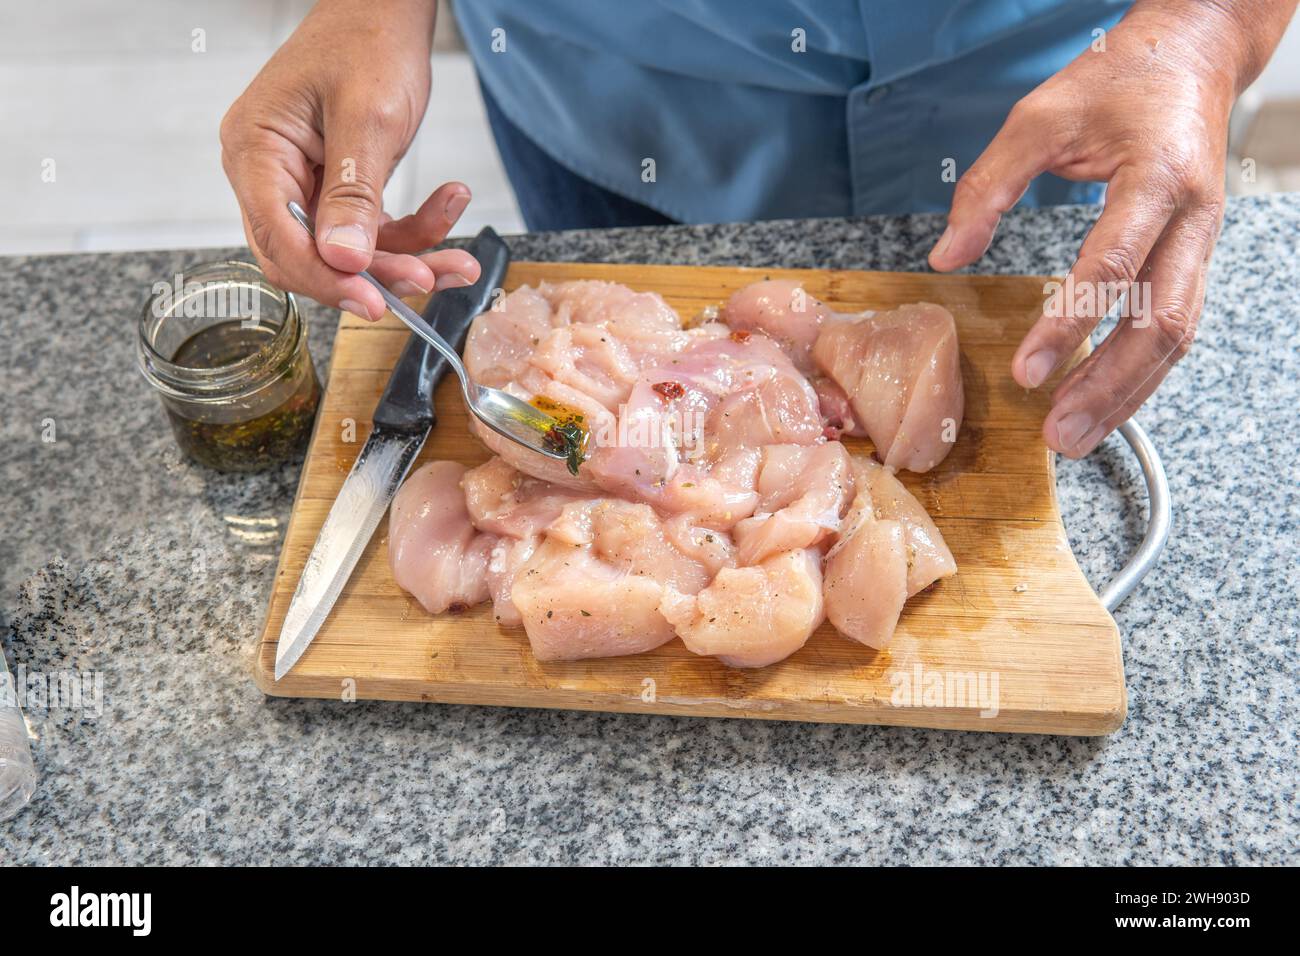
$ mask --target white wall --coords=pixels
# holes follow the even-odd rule
[[[217,135],[221,115],[312,4],[301,0],[5,0],[0,6],[0,130],[4,130],[0,169],[0,253],[243,245],[237,207],[221,168]],[[385,193],[390,212],[408,213],[437,183],[459,178],[470,185],[476,198],[455,232],[469,235],[488,222],[501,231],[521,231],[522,222],[492,142],[468,56],[439,49],[434,58],[434,95],[421,132]],[[206,52],[192,50],[193,30],[205,30]],[[54,182],[41,180],[46,161],[53,160]]]

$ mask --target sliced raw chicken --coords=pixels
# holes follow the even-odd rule
[[[822,302],[807,293],[799,281],[782,279],[756,282],[732,294],[720,317],[732,330],[744,332],[759,331],[776,341],[786,352],[797,368],[807,376],[815,371],[812,350],[824,322],[832,320],[833,314]]]
[[[462,481],[469,516],[477,529],[498,535],[523,539],[539,534],[558,518],[568,503],[585,498],[581,492],[559,486],[522,474],[497,456],[486,463],[466,472]]]
[[[907,561],[907,591],[909,598],[940,579],[957,573],[957,565],[939,530],[925,509],[889,469],[868,458],[855,456],[853,462],[858,491],[869,496],[873,512],[877,519],[898,521],[902,529]]]
[[[519,573],[534,555],[543,542],[542,535],[530,535],[524,538],[498,537],[489,555],[487,574],[488,587],[493,604],[494,619],[502,627],[514,628],[522,626],[523,622],[521,614],[513,599],[513,587]]]
[[[757,488],[760,498],[757,514],[739,522],[734,529],[738,560],[741,565],[755,564],[780,552],[817,546],[839,532],[842,518],[853,497],[854,483],[850,457],[840,442],[827,442],[818,446],[768,445],[764,450],[764,459]]]
[[[869,435],[885,465],[923,473],[936,466],[950,451],[961,422],[964,406],[958,339],[952,314],[938,305],[920,303],[881,313],[867,314],[854,320],[825,323],[813,349],[814,362],[847,394],[857,424]]]
[[[541,661],[573,660],[634,654],[651,650],[674,638],[673,628],[658,610],[664,588],[652,578],[630,574],[593,556],[589,550],[547,539],[513,579],[512,602],[517,608],[535,657]]]
[[[668,587],[660,607],[664,617],[674,626],[689,650],[697,654],[715,656],[732,667],[760,667],[779,661],[802,647],[824,618],[820,553],[811,549],[782,553],[756,566],[720,569],[711,585],[693,596]]]
[[[489,598],[487,562],[497,539],[493,535],[478,533],[472,525],[460,483],[466,467],[456,462],[440,461],[427,464],[410,475],[394,497],[389,521],[389,559],[397,584],[412,594],[428,612],[436,614],[449,609],[464,610]]]
[[[843,635],[879,650],[890,642],[907,596],[907,563],[903,529],[898,521],[878,520],[872,515],[869,496],[863,491],[857,498],[846,524],[845,532],[827,555],[825,571],[824,592],[827,617]]]
[[[707,565],[679,551],[651,507],[611,498],[570,503],[547,531],[545,541],[521,567],[513,580],[511,596],[538,660],[568,660],[642,653],[673,638],[674,630],[658,609],[666,588],[689,595],[698,592],[713,576]]]
[[[623,285],[599,280],[577,280],[559,283],[542,282],[537,291],[550,303],[557,317],[556,324],[587,324],[604,326],[621,337],[634,338],[639,334],[677,331],[681,329],[680,316],[656,293],[635,291]]]
[[[834,381],[823,375],[818,375],[810,381],[818,397],[820,413],[824,424],[824,436],[832,441],[843,435],[858,437],[866,437],[866,433],[857,424],[848,396]]]
[[[452,462],[433,463],[412,474],[393,503],[389,553],[396,580],[434,613],[491,599],[500,625],[523,626],[538,660],[572,660],[646,652],[679,635],[691,651],[740,667],[764,666],[799,650],[826,615],[848,636],[877,648],[888,643],[906,598],[956,569],[935,524],[893,474],[893,466],[924,470],[942,459],[963,407],[953,318],[936,306],[911,306],[880,316],[840,317],[790,282],[764,282],[735,293],[725,309],[729,325],[710,320],[686,330],[662,297],[603,282],[581,281],[520,288],[475,321],[465,355],[472,376],[579,423],[587,433],[586,458],[575,477],[564,465],[525,450],[472,422],[476,432],[497,457],[470,471]],[[835,438],[844,433],[869,434],[887,466],[852,458]]]
[[[841,633],[868,646],[883,648],[890,642],[905,601],[938,579],[956,573],[956,564],[947,546],[928,514],[889,469],[865,457],[853,458],[857,492],[838,539],[826,556],[824,593],[828,618]]]
[[[524,286],[505,296],[492,307],[475,318],[468,334],[463,355],[467,371],[473,382],[498,389],[522,374],[531,356],[552,331],[552,310],[549,302],[536,290]]]
[[[535,350],[528,362],[554,379],[600,402],[607,410],[616,415],[621,404],[625,402],[640,373],[640,368],[631,350],[617,337],[602,327],[591,325],[571,325],[553,330]]]

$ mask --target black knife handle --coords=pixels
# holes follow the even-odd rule
[[[432,402],[434,388],[449,369],[446,359],[413,332],[396,364],[373,416],[374,426],[406,431],[430,429],[436,420]],[[473,319],[491,305],[494,293],[501,287],[509,261],[509,247],[491,227],[485,227],[465,249],[480,262],[481,276],[473,285],[449,289],[432,294],[421,315],[459,352]]]

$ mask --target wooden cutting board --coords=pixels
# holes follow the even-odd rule
[[[846,639],[825,623],[798,654],[765,669],[738,670],[690,653],[678,640],[642,656],[543,664],[533,658],[524,631],[500,629],[486,604],[464,614],[431,616],[395,584],[388,566],[386,519],[367,549],[328,621],[294,669],[278,683],[272,679],[277,638],[301,569],[329,509],[369,431],[371,414],[408,333],[391,315],[375,325],[343,315],[334,347],[330,375],[300,483],[256,656],[255,681],[268,695],[362,698],[1051,733],[1104,734],[1120,726],[1127,708],[1118,629],[1074,561],[1058,511],[1053,457],[1040,436],[1050,390],[1024,391],[1008,375],[1012,353],[1041,306],[1044,278],[523,262],[511,266],[505,288],[551,280],[599,278],[659,292],[687,319],[723,301],[734,290],[763,277],[793,277],[839,312],[880,309],[923,300],[946,305],[958,323],[966,394],[966,418],[952,454],[932,473],[901,477],[935,519],[957,560],[959,573],[908,601],[891,647],[878,652]],[[420,458],[480,463],[486,452],[468,433],[465,410],[453,379],[447,378],[435,395],[439,419]]]

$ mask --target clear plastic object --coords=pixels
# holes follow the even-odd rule
[[[37,777],[30,750],[25,722],[17,704],[16,688],[5,664],[4,657],[0,652],[0,820],[5,820],[17,813],[28,804],[35,790]]]

